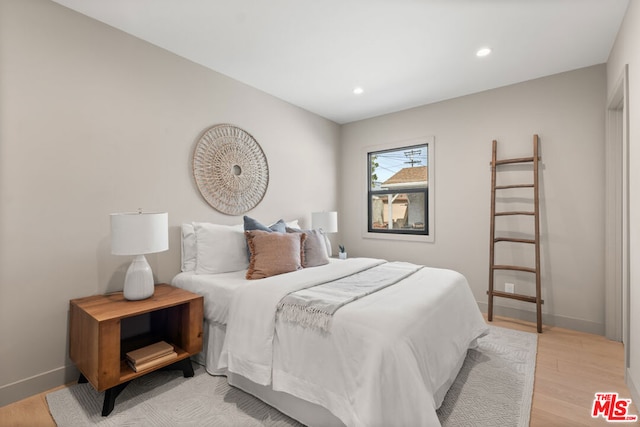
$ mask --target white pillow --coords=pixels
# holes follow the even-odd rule
[[[192,271],[196,269],[197,250],[196,245],[196,238],[193,223],[183,223],[181,228],[182,232],[181,246],[182,262],[181,271],[185,272]]]
[[[286,227],[298,229],[300,229],[300,227],[297,218],[296,220],[288,221],[290,222],[285,222]]]
[[[246,243],[243,225],[230,226],[207,223],[201,223],[193,222],[196,239],[197,257],[195,272],[197,274],[214,274],[237,271],[246,270],[249,264],[246,251]]]

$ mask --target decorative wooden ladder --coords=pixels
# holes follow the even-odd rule
[[[542,310],[540,262],[540,222],[538,176],[539,157],[538,144],[538,135],[533,136],[533,156],[531,157],[497,160],[497,141],[493,140],[491,168],[491,193],[490,256],[490,271],[488,297],[488,320],[492,322],[493,314],[493,298],[498,297],[514,299],[536,304],[537,322],[537,332],[542,334]],[[536,290],[536,297],[494,290],[494,274],[495,270],[510,270],[526,272],[535,274]],[[495,244],[499,242],[508,242],[520,244],[530,244],[535,245],[535,268],[511,265],[495,265]],[[533,216],[535,224],[534,239],[495,237],[495,217],[507,215],[526,216]],[[496,212],[496,190],[502,190],[513,189],[516,188],[533,188],[534,211],[512,211]],[[502,185],[496,186],[496,180],[497,168],[502,165],[516,164],[520,163],[533,163],[533,184]]]

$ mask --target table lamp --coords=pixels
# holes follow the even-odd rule
[[[115,255],[131,255],[135,256],[126,273],[124,285],[124,297],[128,300],[141,300],[151,297],[154,292],[154,281],[151,269],[144,255],[168,250],[168,213],[144,213],[140,211],[136,212],[111,214],[111,252]]]
[[[337,212],[313,212],[312,215],[312,229],[321,229],[326,233],[336,233],[338,230],[338,223]]]

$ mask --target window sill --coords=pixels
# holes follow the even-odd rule
[[[418,235],[402,234],[380,233],[372,233],[367,231],[363,233],[362,237],[366,239],[388,240],[401,241],[421,242],[428,243],[433,243],[435,239],[433,234],[429,235]]]

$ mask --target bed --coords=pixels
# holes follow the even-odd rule
[[[309,266],[255,280],[246,279],[254,264],[232,272],[217,268],[198,268],[205,256],[222,265],[233,264],[230,253],[241,259],[246,250],[235,233],[245,237],[241,227],[214,226],[215,232],[206,239],[203,227],[195,223],[183,226],[183,271],[173,279],[171,284],[204,295],[205,334],[203,351],[196,359],[211,375],[226,375],[230,384],[250,393],[304,424],[312,426],[435,426],[440,425],[436,412],[459,371],[468,351],[488,329],[481,315],[465,278],[455,271],[368,258],[330,259],[320,265]],[[283,317],[281,302],[293,295],[363,274],[368,274],[389,267],[407,269],[412,271],[373,292],[340,306],[331,316],[328,325],[321,329]],[[212,246],[220,246],[223,241],[225,249],[212,254]]]

